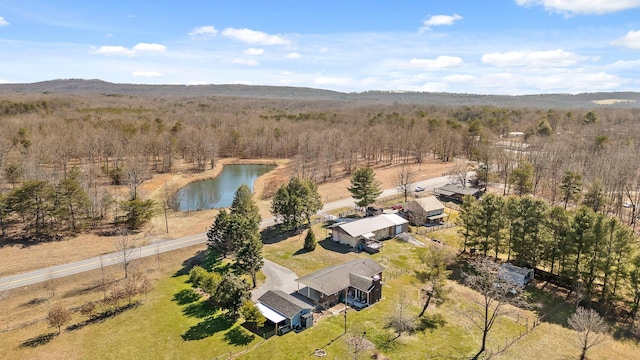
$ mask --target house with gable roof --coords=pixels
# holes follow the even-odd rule
[[[408,221],[405,219],[395,214],[383,214],[348,222],[341,222],[331,225],[332,239],[337,242],[348,245],[354,248],[367,245],[371,246],[375,245],[375,241],[392,238],[401,233],[408,231]]]
[[[419,198],[411,201],[405,205],[405,212],[408,219],[415,225],[432,224],[438,224],[446,219],[449,215],[445,213],[445,206],[434,196],[426,196],[428,197]]]
[[[275,324],[277,333],[283,333],[277,329],[281,329],[288,330],[297,328],[301,329],[313,326],[313,306],[308,304],[297,298],[280,290],[269,290],[259,298],[256,306],[267,319]]]
[[[369,258],[360,258],[341,264],[327,267],[297,279],[299,286],[298,293],[306,297],[325,308],[344,302],[356,308],[363,308],[380,300],[382,296],[382,272],[384,268],[375,261]],[[300,285],[305,286],[300,289]]]

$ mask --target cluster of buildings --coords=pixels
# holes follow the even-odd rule
[[[382,275],[384,267],[372,259],[366,257],[356,259],[342,264],[330,266],[296,279],[298,290],[292,294],[270,290],[259,298],[258,308],[267,319],[275,324],[280,334],[293,330],[299,330],[313,326],[313,309],[318,306],[326,309],[338,304],[344,304],[356,309],[361,309],[377,302],[382,299]],[[358,251],[377,252],[382,248],[382,241],[408,232],[410,223],[416,225],[441,225],[449,219],[444,205],[439,199],[454,199],[460,201],[464,195],[480,196],[479,190],[452,184],[435,189],[436,196],[421,197],[404,204],[402,208],[359,219],[340,219],[329,227],[331,231],[330,239]],[[499,272],[504,276],[523,286],[534,277],[532,271],[505,264]]]

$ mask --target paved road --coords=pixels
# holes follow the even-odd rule
[[[264,284],[252,291],[252,301],[257,302],[259,297],[261,296],[269,290],[281,290],[288,294],[295,293],[298,289],[298,284],[295,280],[299,277],[296,273],[287,268],[265,259],[263,268],[261,270],[266,278]]]
[[[102,266],[117,264],[122,262],[122,254],[117,252],[79,261],[37,270],[11,276],[0,278],[0,291],[8,290],[34,284],[45,281],[52,278],[57,278],[100,268]],[[168,240],[149,245],[139,248],[133,249],[130,254],[132,258],[140,258],[199,244],[206,242],[206,233],[201,233],[173,240]],[[449,176],[443,176],[414,183],[413,186],[421,186],[425,188],[425,194],[436,187],[442,186],[450,181]],[[325,204],[319,212],[321,214],[337,209],[341,208],[354,206],[354,199],[349,198]],[[275,224],[275,218],[271,217],[262,220],[261,224],[261,228],[269,227]],[[399,189],[390,189],[384,190],[380,197],[391,196],[400,193]]]

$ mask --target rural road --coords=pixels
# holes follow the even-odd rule
[[[34,284],[55,278],[66,276],[100,268],[102,266],[114,265],[122,262],[122,252],[116,252],[84,260],[50,267],[0,278],[0,292]],[[136,259],[195,245],[206,242],[206,233],[202,233],[171,240],[163,240],[159,239],[156,243],[138,248],[132,249],[128,253],[128,257]],[[447,184],[450,180],[449,176],[442,176],[413,183],[413,187],[418,186],[425,187],[425,194],[437,187]],[[355,206],[352,197],[325,204],[318,213],[322,214],[336,209]],[[274,217],[262,219],[261,228],[272,226],[277,222]],[[385,197],[395,195],[401,192],[396,188],[384,190],[380,197]]]

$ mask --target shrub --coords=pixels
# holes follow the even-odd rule
[[[204,278],[206,277],[208,273],[205,269],[200,266],[195,266],[190,270],[189,275],[189,282],[191,282],[194,287],[200,287]]]
[[[316,240],[315,235],[312,229],[310,227],[309,229],[306,236],[305,235],[304,246],[304,250],[308,251],[312,251],[315,250],[316,246]]]

